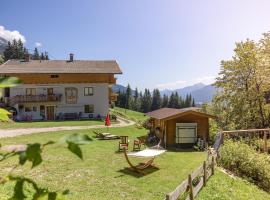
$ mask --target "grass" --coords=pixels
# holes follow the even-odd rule
[[[144,121],[148,119],[149,117],[147,116],[143,113],[130,110],[122,108],[117,107],[113,107],[115,108],[111,109],[111,113],[114,113],[119,115],[125,118],[126,118],[136,121]]]
[[[258,188],[256,185],[252,184],[245,180],[237,177],[234,179],[229,176],[226,174],[218,170],[217,169],[215,175],[211,177],[207,183],[206,187],[205,187],[201,190],[196,198],[196,200],[245,200],[257,200],[270,199],[270,194]]]
[[[42,186],[55,190],[61,191],[67,189],[71,190],[66,199],[99,199],[127,199],[125,200],[137,199],[144,200],[149,199],[157,199],[163,200],[166,193],[171,192],[182,181],[186,178],[188,173],[198,167],[206,157],[205,152],[177,152],[169,151],[156,158],[155,164],[161,169],[157,170],[150,170],[146,176],[141,176],[127,169],[128,166],[122,153],[118,153],[118,140],[110,141],[104,141],[94,138],[90,144],[82,146],[84,160],[81,160],[69,152],[59,144],[55,144],[44,150],[44,163],[33,170],[29,170],[29,165],[21,167],[13,172],[16,174],[23,174],[37,181]],[[2,145],[13,144],[22,144],[38,142],[44,143],[49,140],[57,140],[63,136],[74,133],[87,134],[92,137],[94,135],[91,130],[82,130],[78,131],[67,131],[27,135],[18,137],[1,139]],[[133,126],[122,128],[110,128],[109,131],[114,134],[123,135],[129,135],[131,143],[133,138],[146,134],[146,130],[142,129],[137,129]],[[7,184],[0,187],[0,200],[8,199],[12,194],[12,184]],[[5,162],[0,163],[0,176],[5,175],[12,165],[17,162],[17,158],[13,158]],[[132,162],[137,163],[143,160],[132,158]]]
[[[70,126],[82,126],[99,125],[104,124],[104,122],[100,120],[69,120],[67,121],[49,121],[31,122],[0,122],[0,129],[8,129],[27,128],[40,128],[51,127]]]

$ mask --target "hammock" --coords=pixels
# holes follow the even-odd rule
[[[133,170],[134,170],[139,173],[145,174],[143,170],[144,170],[147,168],[155,166],[153,164],[155,157],[167,151],[158,145],[157,146],[147,149],[137,152],[131,153],[127,153],[125,148],[124,154],[127,162]],[[136,166],[131,163],[128,156],[137,157],[143,157],[148,158],[150,157],[151,159],[144,163],[137,165]]]
[[[159,155],[165,152],[167,150],[155,149],[146,149],[138,152],[130,153],[126,154],[129,156],[140,157],[154,157]]]

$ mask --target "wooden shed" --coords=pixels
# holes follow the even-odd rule
[[[158,129],[161,134],[159,136],[164,142],[165,147],[179,147],[190,146],[198,142],[198,138],[206,144],[209,140],[209,118],[216,118],[215,116],[211,115],[201,112],[199,108],[191,107],[189,108],[178,109],[170,108],[162,108],[145,114],[151,117],[152,128],[155,130]]]

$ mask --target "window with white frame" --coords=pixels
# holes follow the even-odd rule
[[[92,96],[93,94],[93,87],[85,87],[84,90],[84,96]]]

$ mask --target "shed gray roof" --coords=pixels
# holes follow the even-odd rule
[[[82,73],[105,74],[123,74],[117,62],[114,60],[95,61],[93,60],[76,60],[72,61],[62,60],[31,60],[28,62],[21,60],[9,60],[0,66],[0,74],[14,74],[37,73]]]

